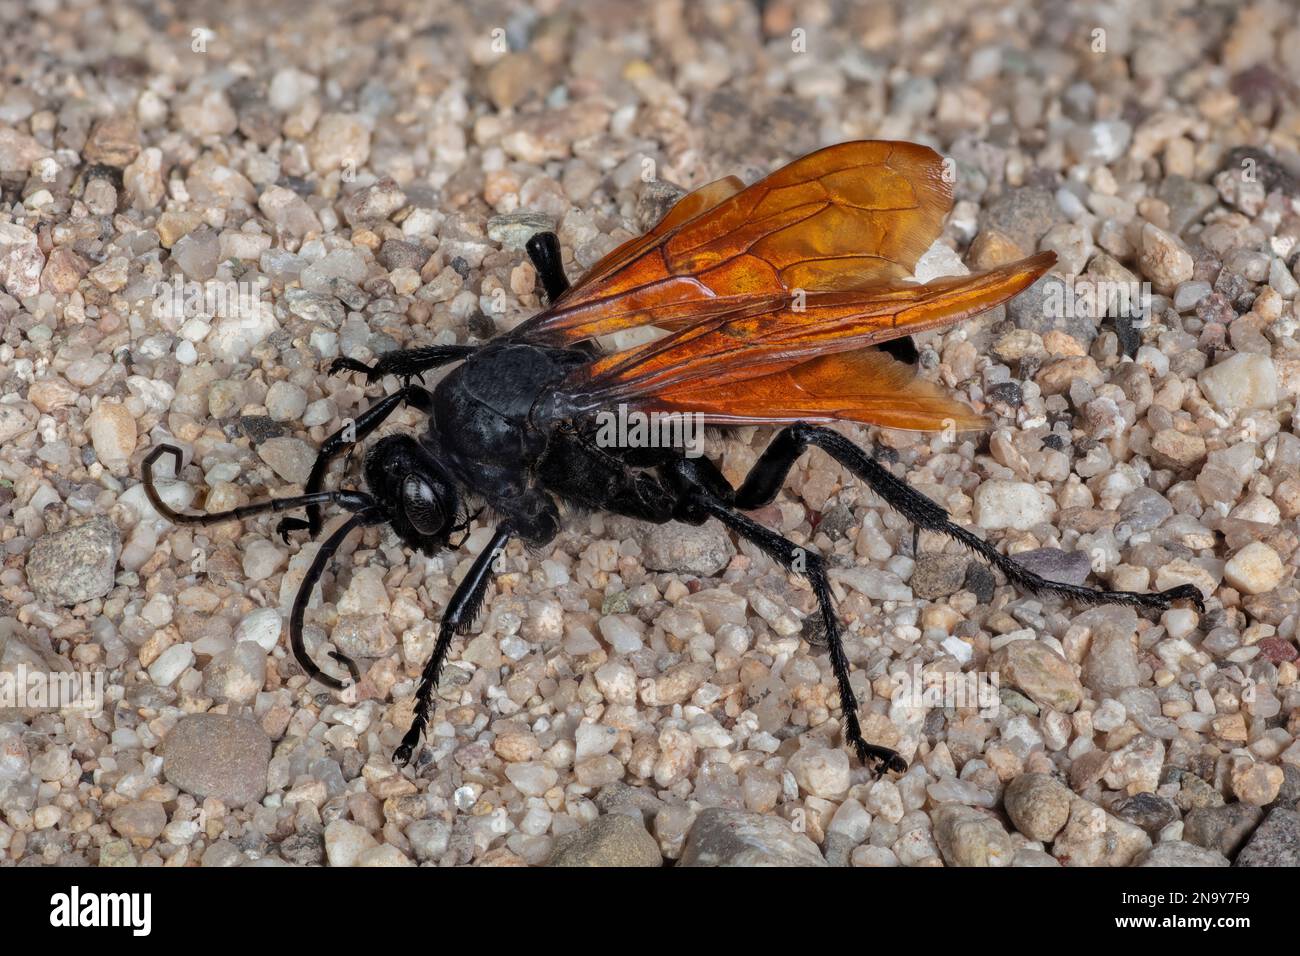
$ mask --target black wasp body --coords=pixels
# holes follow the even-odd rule
[[[380,440],[365,458],[366,483],[386,517],[409,546],[428,553],[445,547],[450,533],[464,524],[455,520],[472,500],[481,503],[527,545],[540,547],[550,542],[560,527],[559,502],[583,508],[598,508],[657,523],[691,516],[671,490],[686,458],[679,448],[644,450],[602,447],[595,441],[596,427],[590,416],[556,417],[564,398],[561,384],[572,370],[592,360],[591,351],[506,341],[491,343],[466,356],[431,392],[408,383],[398,395],[406,402],[429,414],[429,428],[418,438],[396,434]]]
[[[352,425],[325,439],[302,495],[211,514],[178,513],[163,503],[154,486],[152,468],[160,455],[170,454],[179,470],[181,451],[161,444],[144,461],[145,486],[155,507],[172,521],[203,524],[304,507],[307,519],[284,518],[278,527],[282,535],[305,529],[315,539],[322,527],[322,505],[333,504],[352,516],[321,543],[297,596],[290,616],[290,640],[295,656],[310,677],[337,689],[347,685],[314,664],[303,644],[303,618],[312,590],[345,537],[357,527],[387,523],[410,548],[431,555],[450,547],[453,534],[467,529],[477,504],[492,514],[496,529],[447,604],[433,654],[424,667],[417,690],[412,725],[394,755],[400,764],[409,761],[428,721],[440,671],[454,636],[468,629],[482,603],[496,557],[512,537],[536,549],[552,541],[561,526],[560,504],[610,512],[658,524],[675,520],[699,525],[711,517],[810,583],[818,604],[818,628],[825,636],[841,699],[845,737],[863,762],[881,771],[906,769],[898,753],[863,740],[824,560],[743,514],[775,499],[792,464],[811,445],[832,456],[920,529],[947,534],[1001,569],[1011,581],[1033,592],[1058,592],[1079,600],[1161,608],[1182,597],[1200,604],[1200,594],[1189,584],[1156,594],[1096,590],[1042,579],[951,520],[941,507],[914,490],[840,433],[815,424],[797,422],[780,430],[739,488],[733,488],[706,457],[689,457],[681,447],[605,447],[597,442],[592,412],[574,401],[566,382],[601,354],[586,344],[558,348],[528,340],[527,335],[507,334],[480,346],[435,346],[387,353],[370,366],[345,358],[334,361],[333,372],[361,372],[370,383],[392,375],[404,385],[365,410]],[[366,491],[322,490],[330,461],[365,439],[402,403],[428,415],[428,429],[418,436],[393,433],[374,443],[364,459]],[[531,239],[527,248],[552,303],[567,290],[556,236],[544,232]],[[416,383],[426,371],[459,362],[431,391]],[[907,339],[885,344],[894,355],[908,354]],[[335,652],[331,657],[359,678],[354,662]]]
[[[367,483],[379,501],[388,503],[390,519],[408,545],[425,550],[445,546],[444,528],[428,514],[427,501],[442,520],[454,518],[462,508],[465,491],[483,500],[493,513],[510,521],[521,537],[533,544],[544,544],[559,526],[554,503],[540,489],[534,470],[546,454],[553,423],[534,421],[533,412],[543,394],[562,380],[569,368],[588,359],[580,353],[525,344],[501,343],[487,346],[470,355],[441,381],[431,393],[406,385],[404,399],[429,414],[429,428],[416,439],[397,435],[381,440],[366,458]],[[440,479],[435,489],[420,477],[432,473]],[[430,503],[430,493],[441,498]]]

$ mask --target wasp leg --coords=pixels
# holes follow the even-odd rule
[[[162,516],[175,523],[205,525],[300,507],[317,508],[322,504],[334,504],[352,513],[352,517],[320,546],[296,595],[290,619],[290,644],[295,657],[308,676],[336,689],[346,687],[343,682],[321,671],[307,653],[303,639],[303,618],[312,591],[323,574],[326,564],[350,532],[357,527],[381,523],[386,520],[373,497],[365,492],[351,490],[321,491],[292,497],[273,499],[221,512],[195,514],[178,512],[163,502],[156,488],[153,470],[155,462],[165,453],[173,458],[173,474],[178,473],[182,460],[181,448],[164,444],[155,448],[142,462],[142,481],[147,497]],[[355,681],[360,678],[355,664],[344,655],[334,652],[330,656],[347,668]]]
[[[476,350],[477,346],[461,345],[443,345],[391,351],[384,354],[370,367],[355,359],[343,357],[335,359],[329,368],[332,375],[345,371],[354,371],[364,374],[369,385],[388,375],[407,380],[421,376],[423,372],[463,359]]]
[[[497,528],[490,542],[478,556],[452,596],[443,615],[438,638],[431,656],[424,666],[416,693],[414,711],[411,726],[394,754],[394,762],[405,766],[410,760],[427,725],[433,697],[444,661],[454,635],[465,631],[470,627],[482,604],[495,560],[499,557],[512,533],[511,527],[504,524]]]
[[[736,506],[746,510],[761,507],[774,499],[794,461],[811,445],[821,448],[866,483],[878,496],[919,528],[948,535],[1002,571],[1011,582],[1033,593],[1058,593],[1083,602],[1096,604],[1111,603],[1164,611],[1178,600],[1190,600],[1202,614],[1206,608],[1198,587],[1188,584],[1153,593],[1103,590],[1049,580],[1037,575],[952,520],[946,510],[892,474],[856,444],[833,430],[805,423],[796,423],[785,428],[776,436],[755,465],[736,495]]]
[[[372,501],[369,508],[356,512],[320,545],[296,595],[290,617],[290,645],[296,659],[310,678],[335,689],[344,689],[348,684],[322,671],[310,657],[306,650],[303,632],[305,612],[312,593],[323,574],[326,566],[348,535],[356,528],[383,522],[385,518]],[[359,672],[353,660],[335,650],[329,656],[347,668],[354,684],[359,681]]]
[[[810,583],[817,601],[822,626],[841,700],[845,739],[854,749],[861,763],[879,775],[889,771],[904,772],[908,765],[894,750],[869,743],[863,738],[857,714],[858,703],[849,681],[850,669],[832,599],[824,561],[820,555],[797,545],[735,510],[720,496],[695,483],[683,495],[683,511],[713,515],[731,530],[750,541],[788,571],[803,575]]]
[[[368,493],[352,490],[318,491],[298,496],[272,499],[224,511],[197,514],[177,512],[163,501],[157,490],[153,472],[154,463],[165,453],[173,458],[173,475],[179,472],[183,454],[179,447],[163,443],[152,450],[142,463],[142,482],[147,496],[157,512],[174,523],[208,525],[230,520],[238,520],[269,512],[278,512],[302,507],[317,508],[325,504],[333,504],[355,513],[374,507],[374,500]]]
[[[426,413],[432,409],[432,397],[428,391],[417,386],[408,385],[373,404],[358,416],[355,421],[332,434],[322,443],[304,489],[308,494],[320,491],[330,462],[354,444],[362,441],[377,429],[399,405],[404,402]],[[317,505],[307,507],[307,519],[285,518],[277,525],[277,531],[287,544],[289,532],[307,529],[313,540],[319,533],[322,525],[321,508]]]
[[[526,243],[525,248],[537,272],[550,303],[554,303],[571,285],[564,272],[560,243],[555,233],[547,231],[534,234]]]

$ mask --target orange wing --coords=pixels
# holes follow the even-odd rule
[[[729,176],[701,186],[679,200],[653,229],[620,245],[603,257],[561,296],[559,302],[574,303],[586,297],[586,293],[578,291],[594,285],[612,274],[654,245],[675,228],[696,218],[742,190],[745,186],[737,176]]]
[[[578,413],[625,402],[643,409],[698,411],[715,423],[776,422],[808,417],[839,418],[921,430],[940,430],[951,420],[969,428],[976,421],[970,409],[940,397],[934,386],[904,377],[902,363],[877,358],[861,350],[905,335],[945,327],[1000,304],[1030,285],[1055,262],[1055,253],[1047,252],[977,275],[943,278],[925,285],[893,282],[856,290],[718,298],[702,304],[672,306],[669,315],[692,323],[653,342],[599,357],[576,371],[563,386],[567,408]],[[886,407],[891,400],[898,406],[892,413]]]
[[[516,328],[512,337],[554,344],[566,344],[645,324],[681,329],[709,312],[700,305],[726,312],[736,304],[718,299],[854,290],[907,277],[939,232],[951,204],[951,186],[944,181],[941,157],[928,147],[903,142],[865,141],[833,145],[797,160],[743,190],[735,177],[714,182],[684,197],[652,232],[624,244],[606,257],[544,313]]]
[[[732,383],[677,388],[647,402],[644,407],[650,411],[701,414],[709,424],[734,424],[851,421],[913,431],[938,431],[950,424],[958,430],[983,429],[986,421],[967,406],[949,396],[937,384],[918,378],[913,367],[873,347],[854,351],[821,356],[783,370]]]

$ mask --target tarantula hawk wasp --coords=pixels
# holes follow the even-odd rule
[[[303,617],[310,595],[342,541],[357,527],[388,523],[404,543],[428,556],[448,547],[451,534],[466,527],[465,500],[481,499],[497,519],[495,532],[451,597],[416,692],[413,721],[393,759],[408,763],[426,727],[439,675],[454,636],[468,629],[484,599],[495,557],[512,537],[538,548],[553,540],[560,527],[560,502],[648,521],[702,523],[712,517],[812,585],[841,700],[844,738],[876,773],[907,767],[897,752],[864,740],[824,561],[744,514],[772,502],[795,461],[810,446],[827,453],[919,528],[951,536],[1030,592],[1056,592],[1082,601],[1161,609],[1182,598],[1203,609],[1201,594],[1192,584],[1152,593],[1099,590],[1045,579],[1003,555],[826,423],[847,421],[923,431],[982,427],[983,419],[894,357],[910,334],[949,326],[1016,296],[1055,263],[1054,253],[1042,253],[983,273],[918,284],[906,280],[939,231],[952,199],[939,156],[927,147],[901,142],[865,141],[834,145],[798,159],[747,188],[734,176],[711,183],[683,197],[650,232],[613,250],[572,287],[564,275],[557,236],[541,232],[526,245],[550,301],[549,309],[479,346],[433,346],[386,353],[370,367],[348,357],[334,360],[332,372],[360,372],[370,384],[390,375],[405,383],[357,417],[353,433],[336,432],[324,441],[303,494],[212,514],[179,514],[164,504],[154,487],[153,464],[166,453],[181,467],[180,449],[161,444],[143,462],[145,488],[158,511],[173,521],[202,524],[304,507],[307,518],[284,518],[279,531],[321,533],[323,505],[336,506],[351,516],[320,544],[294,602],[290,623],[291,648],[307,675],[335,689],[346,684],[316,667],[303,645]],[[592,441],[592,416],[619,403],[643,412],[691,412],[716,425],[784,424],[738,489],[707,458],[686,456],[680,448],[609,448]],[[378,440],[364,457],[365,490],[322,490],[329,461],[371,434],[402,403],[429,416],[423,435],[392,434]],[[612,354],[599,351],[592,340],[612,332],[652,324],[666,335]],[[431,391],[413,383],[422,372],[459,362]],[[353,662],[336,653],[334,659],[356,674]]]

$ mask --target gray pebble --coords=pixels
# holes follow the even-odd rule
[[[971,591],[977,598],[980,603],[987,604],[992,601],[996,587],[996,579],[993,571],[981,562],[976,560],[970,560],[967,564],[965,581],[963,585],[964,589]]]
[[[215,275],[219,261],[219,238],[215,231],[207,227],[203,227],[179,239],[173,246],[171,252],[172,259],[179,267],[187,279],[201,282],[210,279]]]
[[[1236,866],[1269,866],[1292,867],[1300,866],[1300,812],[1283,808],[1274,808],[1251,837],[1236,859]]]
[[[1180,840],[1160,842],[1138,857],[1134,865],[1141,867],[1228,867],[1230,862],[1219,852]]]
[[[1020,328],[1040,334],[1055,330],[1064,332],[1086,346],[1099,334],[1097,324],[1087,310],[1071,306],[1071,288],[1057,275],[1049,273],[1038,280],[1022,293],[1007,303],[1007,315]]]
[[[336,329],[340,327],[346,318],[346,309],[334,296],[298,289],[286,290],[284,300],[286,308],[294,315],[313,323],[317,323],[327,328]]]
[[[285,428],[271,417],[263,415],[240,416],[236,424],[240,433],[249,439],[255,446],[272,439],[281,437],[285,432]]]
[[[1200,281],[1188,281],[1179,284],[1174,291],[1173,300],[1174,308],[1180,313],[1186,313],[1195,310],[1201,301],[1212,292],[1212,288],[1208,282]]]
[[[317,450],[300,439],[289,437],[278,437],[268,439],[257,446],[258,455],[285,481],[301,485],[306,483],[317,455]]]
[[[1010,190],[992,201],[979,214],[979,230],[992,229],[1012,239],[1022,250],[1031,251],[1037,248],[1039,242],[1052,226],[1064,221],[1064,216],[1056,202],[1052,191],[1040,187],[1029,186]]]
[[[1067,134],[1067,142],[1076,159],[1082,162],[1103,165],[1111,163],[1123,155],[1129,144],[1132,134],[1132,129],[1129,123],[1122,120],[1106,120],[1076,126]]]
[[[1123,498],[1120,505],[1120,518],[1135,532],[1143,532],[1150,531],[1158,527],[1174,513],[1173,505],[1162,495],[1154,489],[1143,487],[1134,490]]]
[[[504,248],[512,250],[523,250],[528,240],[536,233],[554,231],[555,227],[554,219],[542,214],[530,212],[521,212],[494,216],[489,219],[487,225],[488,236],[495,242],[501,243]]]
[[[778,817],[723,808],[715,807],[703,810],[696,819],[688,835],[679,866],[786,866],[819,867],[828,865],[812,840],[803,834],[794,832],[786,822]]]
[[[1102,697],[1114,697],[1127,688],[1135,687],[1139,683],[1141,675],[1134,636],[1137,624],[1136,614],[1132,609],[1111,607],[1093,609],[1078,617],[1075,623],[1092,627],[1093,633],[1081,675],[1085,684]]]
[[[407,828],[406,835],[417,860],[424,861],[436,861],[447,853],[452,830],[451,824],[441,819],[431,818],[413,821]]]
[[[1174,174],[1165,177],[1157,192],[1157,197],[1169,205],[1169,220],[1171,231],[1178,234],[1202,220],[1206,213],[1215,207],[1219,201],[1218,191],[1210,184],[1189,179],[1180,175]]]
[[[348,248],[334,251],[303,269],[301,276],[302,287],[309,291],[319,293],[332,293],[332,279],[342,279],[358,285],[367,275],[368,269],[365,258],[355,249]]]
[[[1263,812],[1259,807],[1242,803],[1234,803],[1213,807],[1196,808],[1188,812],[1184,819],[1184,839],[1199,846],[1215,850],[1226,856],[1232,856],[1241,846],[1263,817]]]
[[[183,717],[166,736],[163,745],[163,773],[168,782],[199,798],[215,797],[230,807],[239,807],[260,800],[266,792],[268,767],[272,749],[270,740],[258,724],[247,718],[215,714],[197,714]]]
[[[403,240],[390,239],[385,241],[381,247],[377,256],[378,262],[391,272],[399,268],[409,268],[418,272],[428,259],[430,254],[421,245]]]
[[[1179,818],[1178,810],[1172,802],[1153,793],[1141,792],[1125,798],[1119,801],[1111,807],[1111,812],[1116,816],[1140,827],[1154,837],[1170,823]]]
[[[914,597],[931,600],[941,599],[951,595],[964,587],[969,559],[963,555],[924,551],[917,557],[915,567],[909,581]]]
[[[1014,557],[1015,561],[1034,573],[1052,581],[1077,585],[1083,585],[1091,572],[1091,562],[1087,553],[1080,551],[1067,552],[1056,548],[1039,548],[1016,553]]]
[[[406,205],[406,195],[392,178],[386,177],[352,194],[341,204],[344,217],[348,223],[354,225],[364,222],[387,219]]]
[[[547,865],[555,867],[658,867],[664,864],[658,843],[639,820],[625,814],[617,813],[600,816],[580,829],[557,840]]]
[[[279,845],[280,854],[286,861],[303,866],[319,865],[324,862],[325,854],[322,832],[310,830],[300,830],[284,839]]]
[[[722,571],[736,551],[727,530],[715,519],[711,519],[702,526],[693,526],[677,523],[650,526],[642,533],[643,564],[650,570],[693,574],[701,576],[710,576]]]
[[[85,522],[40,538],[33,547],[25,569],[28,581],[39,600],[58,605],[70,606],[104,596],[113,588],[115,570],[121,550],[121,537],[115,525],[108,516],[100,515]]]

